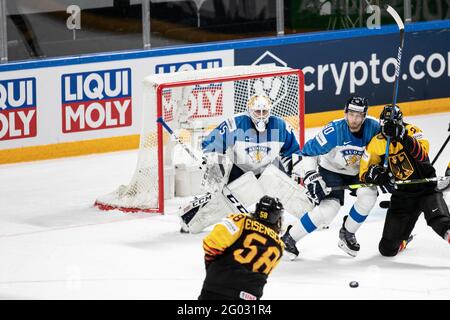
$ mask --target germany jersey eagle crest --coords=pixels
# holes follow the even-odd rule
[[[423,133],[420,128],[410,124],[404,124],[408,134],[413,140],[413,147],[409,151],[399,142],[391,142],[389,149],[388,162],[390,170],[396,180],[405,180],[427,178],[435,176],[435,170],[428,159],[429,143],[424,137]],[[367,146],[363,157],[360,164],[360,179],[364,182],[364,177],[370,166],[382,164],[384,162],[387,139],[380,133],[373,137]],[[429,188],[429,184],[413,184],[409,185],[402,185],[398,186],[398,191],[415,193],[420,192]]]

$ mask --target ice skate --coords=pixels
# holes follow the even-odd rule
[[[348,231],[345,227],[345,222],[347,218],[347,216],[345,216],[343,220],[343,224],[340,230],[339,235],[339,239],[338,245],[342,250],[348,254],[353,257],[356,257],[360,249],[360,246],[356,239],[355,234]]]
[[[289,229],[290,230],[292,226],[288,226],[287,231],[285,233],[281,238],[285,245],[285,247],[283,255],[283,260],[290,260],[292,261],[296,259],[299,254],[299,251],[296,246],[296,242],[289,233]]]

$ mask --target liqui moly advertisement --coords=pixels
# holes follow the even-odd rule
[[[22,139],[36,136],[37,132],[37,109],[38,107],[36,99],[36,78],[24,78],[20,79],[0,80],[0,140]]]
[[[62,99],[61,103],[62,111],[62,132],[66,133],[104,129],[131,126],[132,122],[132,101],[131,68],[121,69],[105,70],[79,73],[65,74],[61,76]]]
[[[213,83],[202,85],[198,84],[186,87],[182,89],[178,88],[167,89],[163,91],[163,113],[165,121],[171,121],[174,115],[173,114],[180,99],[183,100],[183,104],[186,105],[188,114],[186,116],[196,119],[209,118],[223,115],[223,83]],[[220,57],[215,59],[210,59],[183,61],[176,61],[169,63],[155,65],[155,74],[171,73],[187,71],[201,70],[215,68],[223,67],[223,61]]]

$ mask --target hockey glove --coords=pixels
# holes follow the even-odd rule
[[[450,191],[450,179],[446,179],[448,180],[443,180],[438,182],[437,185],[436,190],[441,192],[445,192]],[[450,176],[450,162],[449,165],[446,170],[445,175],[446,177]]]
[[[317,205],[331,192],[327,188],[327,186],[321,175],[316,171],[310,171],[306,173],[304,180],[305,187],[308,189],[307,194],[310,199]]]
[[[378,165],[372,165],[367,172],[364,179],[366,183],[372,183],[378,185],[383,192],[383,193],[390,192],[394,189],[394,183],[395,181],[393,177],[391,172],[386,169],[382,166]]]
[[[402,141],[406,133],[406,130],[403,124],[390,120],[389,120],[384,123],[383,128],[383,132],[385,136],[397,141]]]

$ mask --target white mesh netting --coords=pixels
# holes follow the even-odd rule
[[[303,116],[303,97],[301,72],[289,68],[266,65],[264,66],[237,66],[150,76],[144,79],[142,123],[139,154],[136,169],[129,185],[123,185],[113,192],[98,198],[95,204],[102,209],[119,209],[124,211],[163,212],[164,204],[163,171],[164,165],[173,165],[171,142],[167,134],[161,130],[158,134],[157,118],[160,114],[168,124],[185,143],[196,146],[191,140],[193,131],[203,130],[205,134],[227,118],[247,110],[247,101],[253,94],[265,94],[272,100],[272,114],[283,118],[293,127],[295,132],[303,138],[301,123]]]

